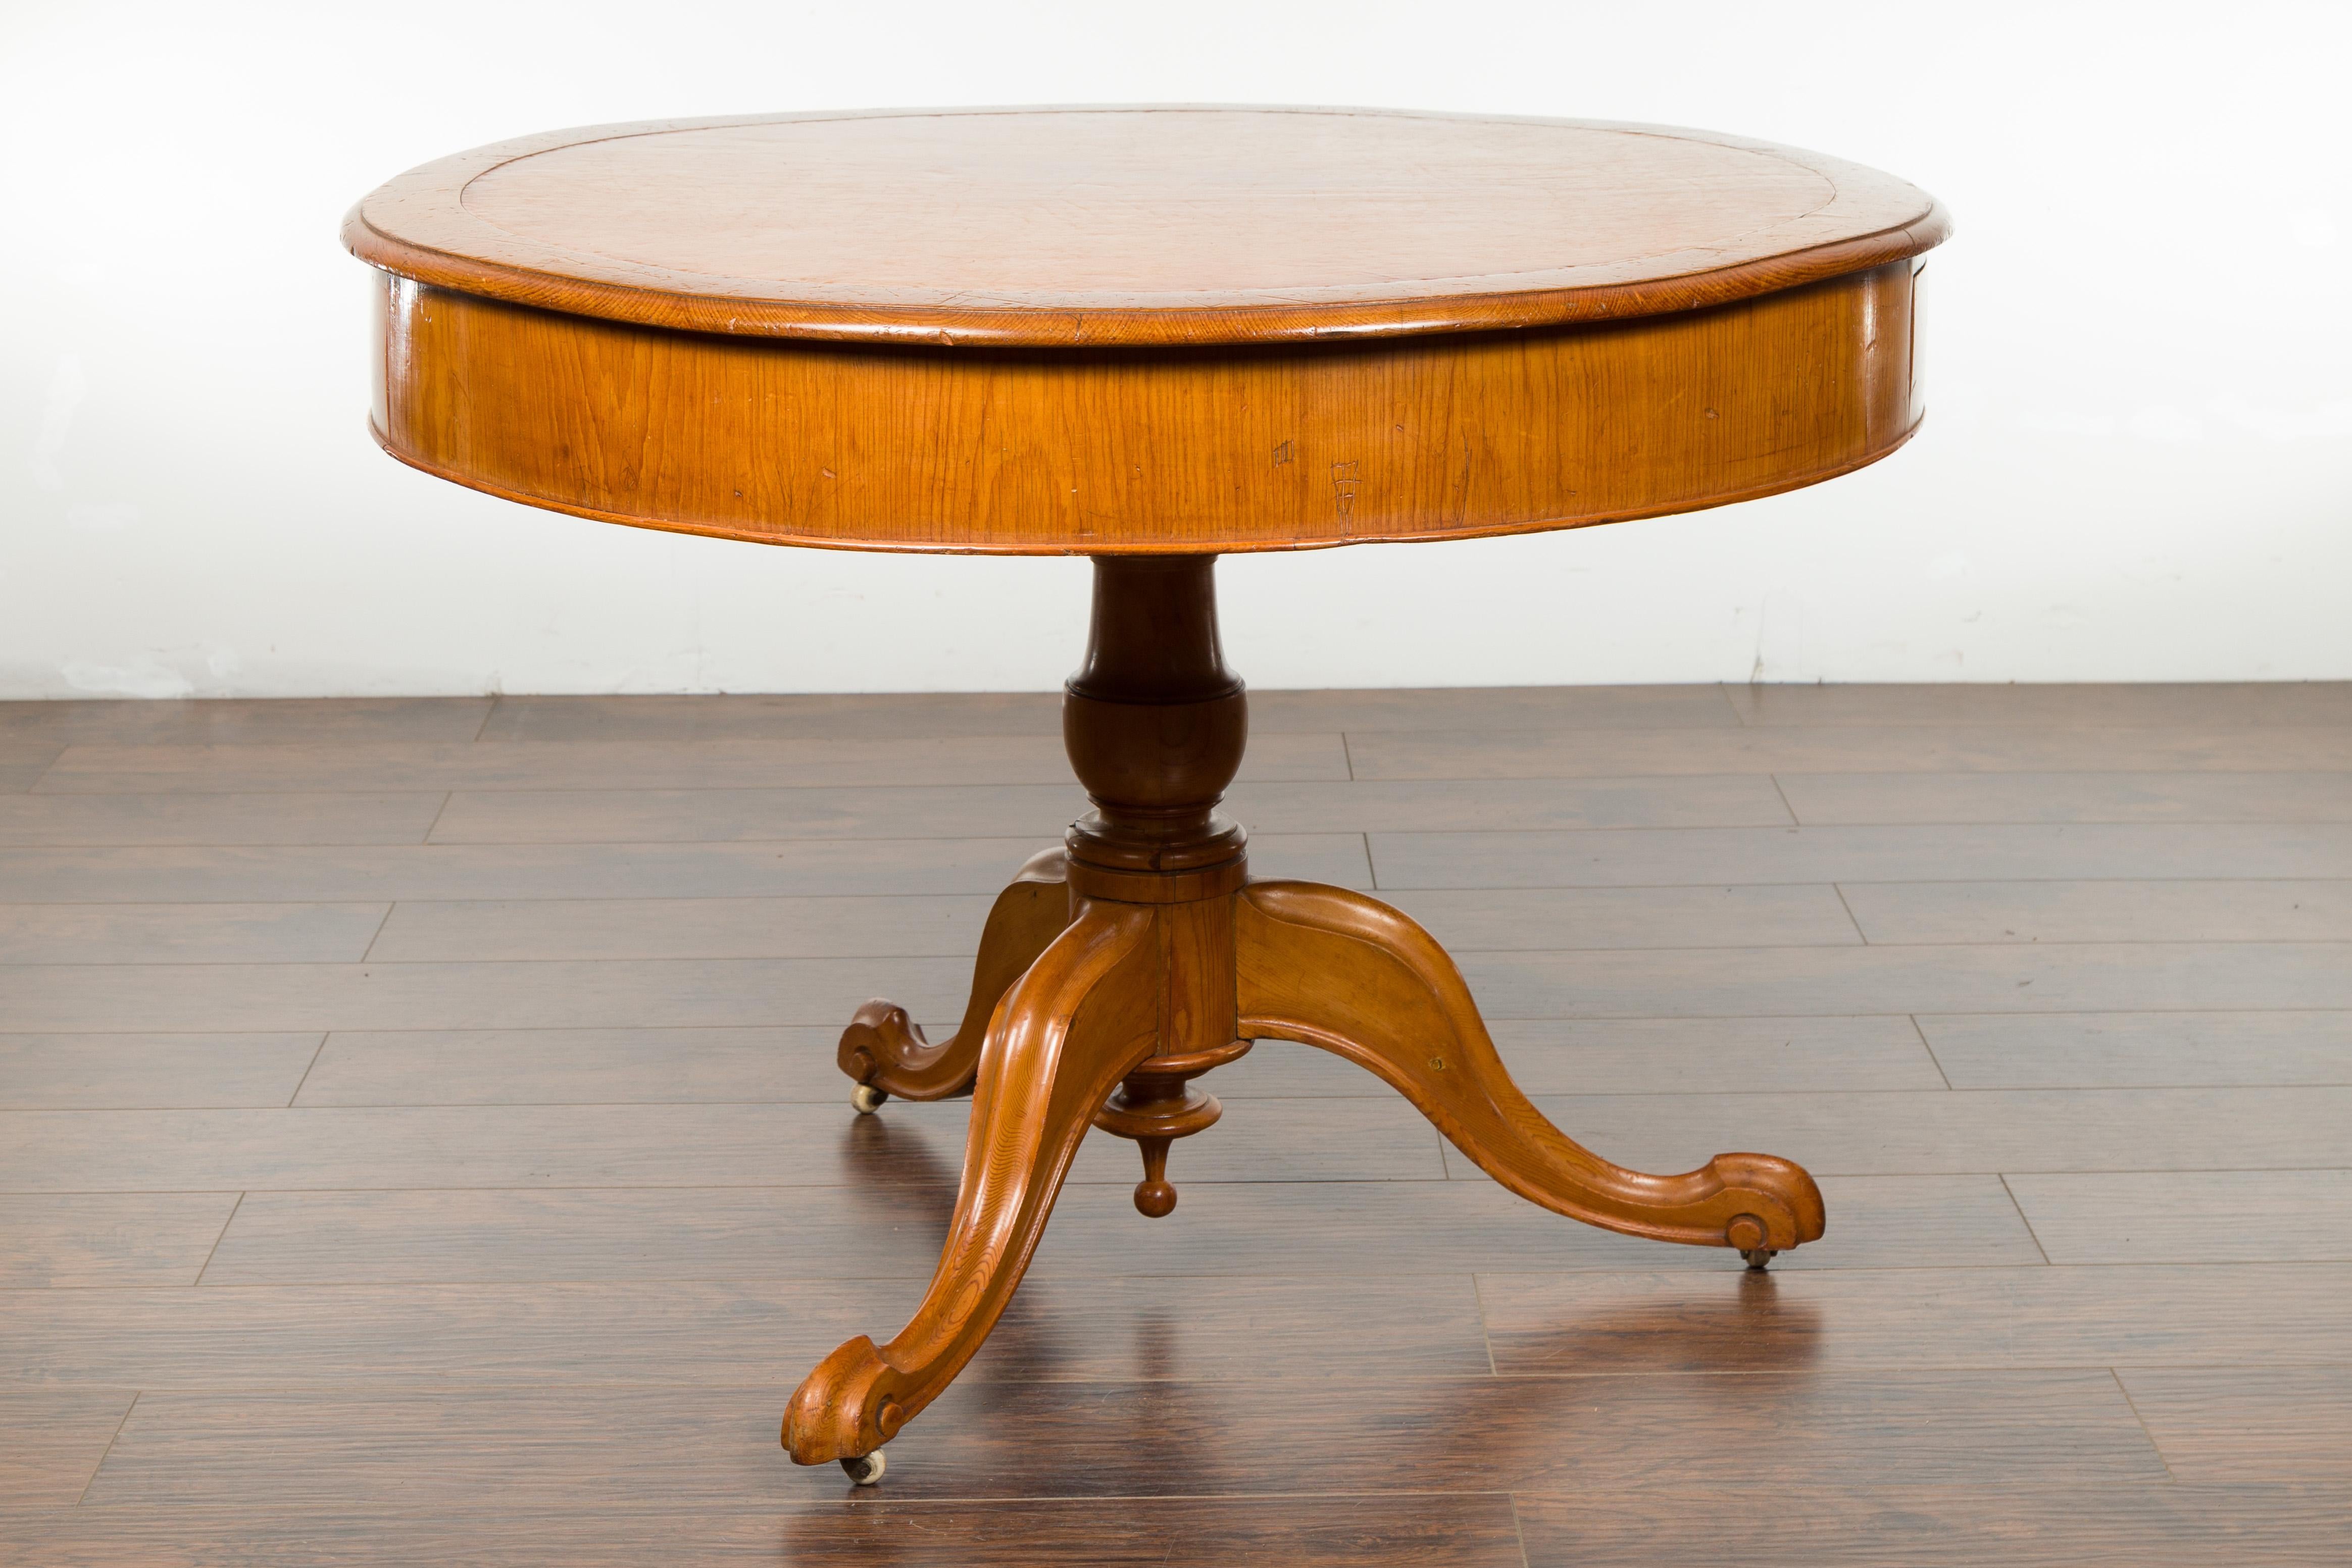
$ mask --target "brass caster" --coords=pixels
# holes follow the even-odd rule
[[[876,1486],[883,1477],[886,1468],[885,1450],[877,1449],[868,1455],[853,1458],[843,1458],[838,1461],[844,1471],[855,1485],[863,1488]]]
[[[860,1083],[852,1088],[851,1103],[856,1113],[862,1115],[872,1115],[889,1097],[887,1092],[869,1084]],[[878,1465],[875,1473],[878,1478],[879,1472]],[[872,1484],[867,1481],[859,1484]]]
[[[1754,1215],[1743,1214],[1735,1217],[1726,1228],[1725,1242],[1739,1251],[1750,1271],[1764,1271],[1778,1249],[1766,1246],[1768,1232],[1762,1221]]]

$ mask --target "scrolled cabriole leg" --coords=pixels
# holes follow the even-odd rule
[[[1042,1232],[1071,1159],[1095,1113],[1127,1072],[1153,1049],[1153,1001],[1159,977],[1151,910],[1137,906],[1081,903],[1076,917],[1003,998],[982,1050],[960,1194],[941,1259],[925,1297],[906,1327],[885,1345],[861,1335],[836,1348],[790,1397],[781,1437],[795,1463],[809,1465],[870,1456],[940,1395],[977,1350],[1008,1303]]]
[[[1506,1186],[1541,1206],[1609,1229],[1670,1241],[1738,1249],[1751,1264],[1822,1236],[1826,1220],[1819,1189],[1808,1173],[1787,1160],[1758,1154],[1724,1154],[1685,1175],[1654,1176],[1620,1167],[1577,1145],[1546,1120],[1509,1079],[1457,969],[1434,940],[1402,914],[1360,894],[1301,883],[1267,882],[1244,889],[1236,911],[1238,1002],[1243,1034],[1316,1044],[1363,1065],[1407,1096],[1460,1150]]]
[[[971,1089],[990,1020],[1001,998],[1070,921],[1065,852],[1057,848],[1033,856],[997,898],[984,926],[962,1024],[953,1036],[932,1045],[902,1007],[878,998],[861,1006],[841,1038],[837,1063],[853,1081],[852,1104],[861,1113],[870,1114],[890,1097],[921,1102],[950,1098]]]

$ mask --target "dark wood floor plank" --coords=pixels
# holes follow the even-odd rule
[[[0,879],[16,900],[51,902],[330,902],[377,897],[392,900],[571,899],[901,894],[993,896],[1039,844],[1026,839],[721,844],[462,846],[263,846],[162,848],[0,848]],[[1347,834],[1358,866],[1363,863],[1362,837]]]
[[[194,1284],[236,1205],[237,1192],[180,1192],[29,1194],[0,1192],[0,1288],[9,1291],[109,1286],[184,1286]]]
[[[1366,1375],[1093,1384],[975,1380],[957,1385],[892,1445],[893,1498],[1203,1496],[1370,1490],[1472,1493],[1505,1489],[1692,1484],[1719,1476],[1727,1452],[1783,1485],[1830,1484],[1864,1466],[1885,1485],[2003,1484],[2063,1479],[2082,1485],[2160,1479],[2163,1469],[2112,1376],[2104,1372],[1559,1378],[1386,1378]],[[576,1497],[714,1503],[773,1495],[794,1485],[774,1444],[778,1396],[767,1386],[746,1389],[144,1396],[125,1424],[89,1493],[93,1506],[239,1502],[275,1508],[394,1501],[425,1488],[440,1505]],[[839,1487],[836,1472],[795,1478],[811,1490]],[[1269,1452],[1291,1457],[1276,1474],[1265,1462]]]
[[[2352,1088],[2053,1090],[1784,1094],[1727,1090],[1717,1094],[1536,1096],[1538,1107],[1572,1137],[1621,1164],[1661,1173],[1692,1168],[1717,1151],[1760,1150],[1795,1160],[1817,1175],[2253,1170],[2352,1166]],[[1467,1176],[1480,1173],[1449,1145],[1448,1169]]]
[[[979,894],[923,896],[873,894],[792,899],[624,899],[409,901],[396,905],[368,953],[378,962],[481,960],[951,956],[974,952],[992,897]],[[1859,944],[1862,939],[1833,887],[1520,890],[1517,892],[1403,894],[1389,900],[1429,927],[1451,950],[1715,946],[1763,940],[1795,945]]]
[[[754,1028],[404,1030],[338,1030],[327,1036],[295,1102],[299,1106],[677,1103],[846,1103],[848,1080],[835,1062],[840,1027],[823,1024]]]
[[[0,848],[0,882],[16,900],[59,902],[219,902],[787,896],[851,894],[995,894],[1045,842],[1025,836],[1014,839],[761,842],[741,844],[558,845],[258,846],[219,848]],[[1255,837],[1250,844],[1252,870],[1260,876],[1306,878],[1360,888],[1370,886],[1364,839],[1358,833]]]
[[[2062,880],[2352,878],[2352,827],[2342,825],[2117,824],[2051,825],[1998,824],[1927,827],[1812,827],[1791,829],[1657,829],[1597,832],[1379,833],[1370,841],[1380,887],[1468,889],[2058,879]]]
[[[2352,1011],[2312,1010],[2138,1013],[1918,1015],[1917,1021],[1948,1079],[1955,1088],[2145,1087],[2221,1084],[2352,1083]]]
[[[2352,683],[2267,681],[2231,683],[1994,684],[1990,683],[1790,685],[1727,685],[1721,688],[1728,703],[1750,725],[2046,725],[2091,727],[2209,727],[2352,725]]]
[[[374,961],[401,963],[488,960],[927,956],[953,957],[975,953],[992,894],[921,895],[877,894],[771,899],[620,899],[408,901],[395,906],[369,953]]]
[[[808,1475],[792,1475],[730,1507],[616,1503],[598,1497],[459,1509],[419,1504],[265,1510],[192,1504],[49,1510],[11,1517],[8,1529],[26,1555],[13,1559],[0,1539],[0,1562],[50,1568],[319,1568],[384,1563],[387,1542],[412,1568],[642,1568],[642,1564],[797,1563],[898,1568],[1524,1568],[1516,1520],[1506,1494],[1245,1498],[1155,1498],[1149,1506],[1107,1509],[1094,1500],[902,1501],[887,1491],[848,1494]]]
[[[921,1287],[906,1280],[798,1280],[753,1283],[640,1282],[0,1292],[0,1352],[18,1382],[135,1387],[148,1391],[603,1385],[767,1387],[780,1403],[817,1360],[856,1333],[886,1340],[911,1313]],[[1391,1377],[1486,1376],[1490,1366],[1470,1276],[1386,1273],[1366,1277],[1223,1279],[1210,1291],[1187,1280],[1163,1277],[1039,1278],[1028,1281],[963,1377],[992,1380],[1139,1381],[1248,1376],[1266,1367],[1361,1361]]]
[[[991,736],[911,740],[712,741],[691,747],[635,741],[514,745],[369,742],[221,746],[70,745],[40,782],[41,793],[205,793],[406,790],[761,789],[801,785],[1065,784],[1071,775],[1058,736]],[[1243,779],[1346,779],[1351,775],[1338,734],[1276,735],[1263,737],[1241,767]]]
[[[1807,824],[1904,824],[2051,822],[2310,822],[2352,821],[2352,774],[2342,772],[2172,772],[1780,774],[1776,777],[1797,820]]]
[[[1338,828],[1369,831],[1565,831],[1686,826],[1784,826],[1793,820],[1769,775],[1759,773],[1573,779],[1361,780],[1338,786],[1268,782],[1238,786],[1225,809],[1252,830],[1304,831]]]
[[[1778,948],[1761,947],[1578,953],[1465,953],[1456,957],[1483,1010],[1492,1017],[1865,1014],[1937,1012],[2105,1012],[2125,1010],[2337,1009],[2352,1008],[2352,943],[1955,945]]]
[[[901,1179],[824,1189],[746,1187],[248,1193],[205,1272],[205,1286],[885,1279],[903,1281],[908,1309],[936,1265],[949,1220],[960,1150],[891,1132],[877,1153]],[[1181,1198],[1173,1215],[1150,1222],[1135,1213],[1127,1187],[1112,1183],[1066,1187],[1029,1273],[1037,1280],[1148,1275],[1193,1280],[1524,1270],[1683,1270],[1734,1291],[1741,1270],[1723,1250],[1671,1246],[1604,1232],[1538,1208],[1489,1183],[1433,1181],[1185,1183],[1181,1157],[1171,1164]],[[2042,1257],[1998,1178],[1982,1177],[1825,1179],[1831,1234],[1775,1263],[1778,1270],[2037,1266]]]
[[[362,957],[390,907],[383,904],[0,904],[0,965],[169,965],[222,963],[355,963]]]
[[[2352,1488],[2021,1485],[2003,1487],[1996,1499],[1977,1489],[1872,1487],[1864,1473],[1842,1488],[1793,1492],[1727,1484],[1709,1490],[1572,1491],[1516,1499],[1529,1568],[1714,1568],[1731,1560],[1747,1568],[2211,1568],[2215,1563],[2260,1564],[2264,1568],[2333,1568],[2352,1529]]]
[[[323,1041],[321,1033],[251,1034],[0,1034],[0,1109],[48,1109],[229,1106],[281,1106],[289,1103]]]
[[[457,790],[432,831],[434,842],[624,842],[1009,836],[1034,835],[1048,841],[1089,807],[1075,783],[608,790],[582,789]],[[1222,809],[1253,832],[1486,830],[1590,830],[1668,826],[1780,826],[1791,820],[1769,778],[1759,775],[1633,779],[1255,783],[1237,786]]]
[[[179,796],[164,794],[77,796],[35,793],[0,796],[0,845],[413,844],[423,841],[446,796],[437,791],[276,795],[261,794]]]
[[[2059,725],[1957,727],[1901,724],[1874,726],[1759,727],[1738,729],[1471,729],[1422,731],[1349,729],[1349,751],[1357,779],[1528,779],[1667,774],[2251,771],[2310,772],[2352,769],[2352,726],[2088,727]],[[59,769],[76,763],[70,752]]]
[[[1585,1274],[1482,1274],[1479,1292],[1496,1372],[1508,1375],[2116,1366],[2212,1366],[2352,1363],[2352,1264],[2230,1265],[2206,1263],[2191,1252],[2142,1253],[2139,1264],[2122,1267],[1790,1271],[1783,1275],[1742,1274],[1738,1290],[1690,1272]]]
[[[2352,1472],[2352,1368],[2329,1365],[2294,1368],[2130,1369],[2117,1374],[2174,1477],[2197,1484],[2342,1484]]]
[[[1744,1085],[1754,1090],[1941,1090],[1945,1082],[1906,1017],[1870,1017],[1549,1019],[1496,1019],[1491,1031],[1515,1082],[1528,1093],[1719,1093],[1727,1062]],[[1210,1081],[1224,1100],[1268,1094],[1329,1096],[1393,1092],[1364,1071],[1334,1055],[1289,1042],[1267,1040]]]
[[[145,1111],[0,1112],[0,1191],[73,1192],[502,1186],[892,1184],[960,1170],[968,1102],[894,1106],[887,1134],[863,1127],[845,1104],[504,1105]],[[1301,1116],[1291,1101],[1239,1101],[1227,1108],[1213,1139],[1197,1139],[1169,1167],[1178,1186],[1219,1182],[1423,1181],[1444,1177],[1435,1131],[1401,1099],[1335,1100],[1315,1116]],[[1131,1186],[1142,1176],[1134,1145],[1104,1134],[1087,1138],[1072,1168],[1071,1180]]]
[[[1738,727],[1741,719],[1718,685],[1712,685],[1473,687],[1250,691],[1248,698],[1253,733],[1276,729],[1389,730],[1486,728],[1712,729]]]
[[[0,1190],[78,1192],[536,1186],[706,1185],[716,1182],[775,1185],[824,1184],[849,1179],[859,1165],[843,1144],[839,1115],[822,1106],[596,1106],[593,1105],[102,1112],[14,1112],[0,1113]],[[961,1115],[907,1129],[901,1137],[932,1144],[950,1160],[961,1143]]]
[[[1089,807],[1074,781],[1033,784],[819,787],[789,789],[579,789],[456,790],[431,837],[435,843],[601,843],[842,839],[1031,838],[1047,843]]]
[[[2189,881],[2119,880],[2094,882],[2037,881],[1855,883],[1842,890],[1856,922],[1873,943],[2071,943],[2352,940],[2352,880]]]
[[[1862,938],[1833,886],[1811,885],[1620,887],[1406,891],[1382,894],[1383,899],[1420,922],[1452,952],[1737,946],[1766,942],[1790,946],[1858,945]]]
[[[2113,1264],[2165,1255],[2200,1262],[2294,1260],[2352,1260],[2352,1169],[2250,1170],[2203,1169],[2187,1172],[2145,1170],[2124,1174],[2041,1174],[2012,1176],[2010,1184],[2043,1248],[2055,1263]],[[2352,1331],[2352,1304],[2338,1322],[2338,1332]]]
[[[921,1019],[960,1012],[970,981],[970,962],[960,958],[883,958],[386,964],[15,965],[0,967],[0,1013],[21,1030],[45,1031],[237,1030],[753,1025],[836,1022],[868,996],[894,997]]]
[[[15,701],[0,703],[0,737],[50,738],[60,744],[225,745],[309,743],[464,742],[474,738],[492,707],[488,697],[394,697],[373,698]]]
[[[1060,737],[1061,693],[966,693],[502,695],[478,737],[484,742],[628,742],[694,745],[730,740],[927,740],[979,737]]]
[[[61,746],[21,743],[0,745],[0,797],[15,796],[30,790],[63,750]]]
[[[335,1031],[300,1083],[299,1104],[387,1105],[698,1102],[841,1103],[848,1082],[835,1062],[839,1029],[826,1024],[762,1028]],[[1502,1020],[1494,1034],[1517,1082],[1532,1092],[1706,1092],[1727,1055],[1739,1061],[1743,1082],[1758,1090],[1937,1089],[1944,1082],[1909,1019],[1901,1017],[1741,1019]],[[1389,1097],[1395,1091],[1351,1062],[1311,1047],[1267,1040],[1212,1080],[1220,1099]],[[164,1103],[215,1104],[267,1103],[213,1097]]]
[[[26,1389],[0,1386],[0,1510],[56,1507],[76,1503],[91,1479],[133,1400],[133,1391],[93,1387]],[[0,1511],[0,1542],[9,1534],[8,1515]]]

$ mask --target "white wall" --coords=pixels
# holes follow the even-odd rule
[[[439,154],[541,128],[635,118],[868,105],[1162,100],[1339,102],[1631,119],[1720,128],[1817,148],[1897,172],[1945,198],[1959,235],[1933,262],[1925,329],[1930,422],[1910,450],[1835,485],[1706,514],[1523,539],[1352,549],[1224,563],[1229,649],[1257,685],[1719,680],[2211,679],[2352,677],[2352,142],[2344,116],[2352,8],[2339,4],[1637,4],[1638,0],[1141,5],[740,0],[146,5],[7,0],[0,40],[0,696],[1047,687],[1073,666],[1084,620],[1084,563],[854,556],[685,539],[547,515],[430,480],[378,454],[364,433],[363,274],[334,238],[345,206],[390,174]]]

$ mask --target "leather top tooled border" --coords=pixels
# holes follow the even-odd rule
[[[344,220],[342,239],[354,255],[383,270],[422,282],[541,308],[678,330],[783,339],[976,347],[1201,346],[1313,341],[1531,328],[1651,316],[1718,305],[1882,265],[1931,249],[1950,234],[1949,215],[1932,196],[1886,173],[1821,154],[1725,134],[1619,122],[1319,109],[1253,110],[1554,125],[1684,139],[1774,154],[1823,176],[1837,193],[1825,205],[1743,241],[1740,253],[1702,248],[1613,266],[1644,275],[1611,279],[1606,266],[1421,282],[1415,293],[1391,285],[1373,289],[1288,290],[1244,304],[1128,306],[941,303],[835,287],[787,294],[788,285],[677,271],[556,246],[512,234],[467,210],[462,192],[476,177],[517,160],[587,141],[681,131],[839,119],[1079,111],[1066,109],[938,110],[733,117],[619,124],[541,133],[446,157],[400,175],[362,201]],[[1089,112],[1199,112],[1190,106],[1108,106]],[[1569,280],[1575,271],[1594,275],[1590,284]]]

